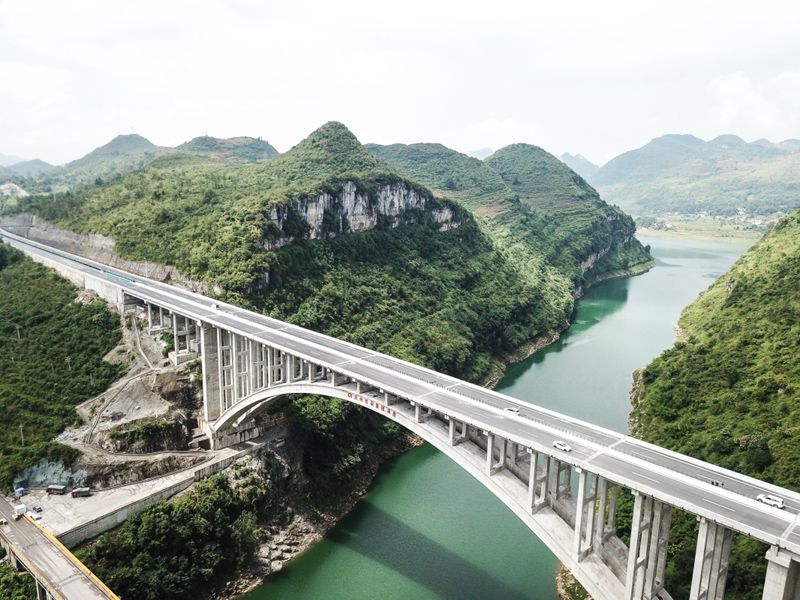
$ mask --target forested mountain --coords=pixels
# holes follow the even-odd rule
[[[800,490],[800,365],[797,354],[800,342],[800,210],[796,210],[778,224],[691,305],[681,315],[679,341],[642,371],[637,389],[632,416],[634,432],[643,439],[785,487]],[[735,536],[731,560],[745,575],[729,582],[725,598],[754,600],[759,598],[766,565],[763,556],[767,548],[742,536]],[[671,560],[669,590],[676,597],[686,597],[694,552],[694,520],[677,520],[673,532],[675,555]]]
[[[22,177],[32,177],[49,173],[58,168],[37,158],[32,160],[18,162],[8,166],[7,170]]]
[[[4,167],[12,165],[24,161],[24,159],[18,156],[14,155],[7,155],[0,152],[0,167]]]
[[[219,158],[228,158],[252,161],[262,160],[274,157],[278,154],[276,149],[264,140],[245,136],[226,139],[215,138],[208,136],[200,136],[175,148],[180,151],[185,151],[197,154],[203,154]]]
[[[0,167],[0,184],[10,182],[18,184],[33,193],[42,193],[74,191],[86,186],[99,186],[119,178],[125,174],[144,167],[159,158],[170,156],[175,160],[188,160],[191,156],[242,162],[252,162],[270,159],[278,154],[274,147],[262,139],[243,136],[226,139],[202,136],[193,139],[174,148],[158,146],[138,134],[117,135],[109,142],[78,159],[58,167],[37,159],[21,162],[5,167]],[[0,211],[4,207],[0,201]]]
[[[800,197],[796,192],[800,183],[800,142],[790,139],[776,145],[764,139],[749,143],[736,136],[724,135],[707,142],[691,135],[666,135],[653,140],[641,148],[627,152],[611,160],[590,177],[590,181],[607,201],[617,204],[637,216],[643,215],[652,216],[669,214],[696,215],[707,214],[712,216],[754,218],[755,223],[774,219],[800,205]]]
[[[629,216],[603,202],[593,188],[555,157],[534,145],[516,144],[499,150],[482,161],[462,154],[438,144],[387,145],[370,145],[370,150],[444,196],[453,199],[480,217],[491,237],[535,280],[548,281],[547,272],[553,267],[559,276],[566,276],[577,286],[616,269],[625,269],[646,262],[650,258],[633,235],[635,227]]]
[[[569,153],[563,153],[559,158],[574,171],[586,180],[588,180],[598,171],[600,167],[590,161],[581,154],[577,154],[573,155]]]

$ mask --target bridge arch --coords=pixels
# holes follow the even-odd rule
[[[508,508],[551,550],[564,566],[576,575],[593,597],[606,598],[621,598],[622,584],[616,576],[609,577],[608,567],[599,559],[577,558],[573,548],[573,534],[568,517],[573,515],[557,514],[552,510],[531,510],[531,498],[528,492],[528,486],[512,473],[487,469],[487,444],[481,448],[474,437],[482,435],[495,449],[492,435],[464,423],[461,437],[454,444],[453,426],[443,414],[428,412],[404,400],[390,405],[382,392],[362,393],[343,387],[321,381],[316,383],[300,382],[280,384],[257,392],[241,400],[222,413],[212,426],[214,435],[224,435],[226,430],[248,420],[258,412],[279,398],[288,395],[313,395],[344,400],[382,414],[428,442],[476,479]],[[468,426],[473,436],[467,435]]]
[[[315,383],[301,382],[276,385],[259,391],[241,400],[224,411],[212,425],[212,431],[215,435],[222,434],[226,430],[246,421],[252,416],[280,397],[290,395],[315,395],[345,400],[371,409],[405,426],[407,422],[400,420],[398,411],[386,402],[380,402],[371,394],[362,394],[337,386],[320,382]],[[418,433],[423,439],[425,435]]]

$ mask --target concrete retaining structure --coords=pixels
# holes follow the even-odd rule
[[[135,513],[157,502],[168,499],[187,489],[193,484],[223,470],[240,457],[251,454],[261,448],[263,444],[254,445],[234,454],[201,466],[187,469],[183,478],[177,482],[145,497],[134,500],[107,513],[57,535],[62,544],[69,548],[74,547],[86,540],[90,539],[118,526]]]

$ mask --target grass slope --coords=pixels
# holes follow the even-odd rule
[[[632,413],[636,433],[648,441],[796,490],[800,488],[800,364],[797,360],[800,333],[800,211],[796,211],[783,220],[683,312],[680,322],[682,340],[655,360],[642,372],[643,390]],[[729,582],[726,599],[759,599],[765,567],[763,546],[736,535],[731,562],[746,573]],[[688,585],[687,569],[693,559],[693,523],[679,521],[672,537],[683,541],[671,561],[671,593],[681,598]]]

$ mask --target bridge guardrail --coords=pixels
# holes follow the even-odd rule
[[[32,518],[26,512],[25,518],[40,530],[66,557],[96,585],[112,600],[121,600],[119,596],[117,595],[104,583],[68,549],[45,527]]]

